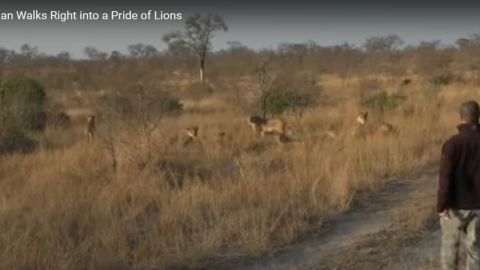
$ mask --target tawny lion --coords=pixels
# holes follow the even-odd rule
[[[258,116],[252,116],[248,118],[248,122],[251,126],[253,130],[260,134],[263,138],[266,135],[275,135],[278,143],[282,144],[288,142],[293,141],[286,135],[286,124],[284,120],[279,118],[266,119]]]
[[[396,131],[393,125],[391,124],[386,122],[382,122],[380,126],[377,131],[378,132],[382,134],[390,134],[395,132]]]
[[[185,146],[191,143],[197,139],[198,138],[198,134],[199,128],[198,126],[190,126],[192,127],[187,127],[185,130],[185,135],[184,146]]]
[[[356,120],[357,123],[361,125],[365,125],[367,121],[368,117],[368,111],[366,112],[360,112],[357,117]]]
[[[87,119],[86,132],[87,138],[89,141],[93,140],[95,131],[96,131],[95,116],[96,115],[89,115]]]
[[[284,135],[286,131],[286,126],[285,121],[279,118],[266,119],[258,116],[251,116],[248,120],[249,124],[251,125],[253,130],[259,133],[263,136],[267,134],[280,135]]]
[[[231,142],[233,139],[233,137],[229,134],[223,131],[219,131],[217,135],[218,135],[217,140],[217,141],[221,143],[224,142]]]
[[[61,112],[55,115],[54,125],[58,127],[62,127],[64,128],[69,126],[71,122],[70,118],[65,112]]]

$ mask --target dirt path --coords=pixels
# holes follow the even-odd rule
[[[392,223],[401,208],[412,201],[434,200],[436,185],[436,169],[429,169],[416,176],[409,179],[400,179],[389,181],[380,191],[361,196],[351,208],[350,210],[329,219],[321,233],[300,241],[278,252],[272,256],[245,262],[228,269],[243,270],[252,270],[321,269],[354,269],[358,270],[367,269],[434,269],[424,267],[429,264],[435,256],[438,246],[438,228],[432,226],[424,233],[405,239],[390,232]],[[339,260],[357,260],[358,263],[347,262],[335,263]],[[364,239],[363,244],[358,245],[359,239]],[[343,254],[351,254],[344,257]],[[389,256],[393,258],[385,260]]]

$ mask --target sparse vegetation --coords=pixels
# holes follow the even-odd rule
[[[278,50],[255,51],[237,45],[228,51],[209,51],[209,81],[196,84],[196,55],[184,47],[169,48],[166,54],[144,46],[131,46],[131,56],[112,55],[88,48],[89,60],[72,60],[64,55],[58,58],[44,55],[30,47],[19,53],[4,51],[2,71],[6,75],[24,72],[26,77],[1,80],[5,115],[19,117],[18,110],[35,114],[43,111],[46,91],[51,104],[61,104],[69,120],[68,128],[48,129],[43,133],[8,128],[0,137],[0,227],[0,269],[170,269],[174,267],[196,269],[222,260],[269,253],[312,230],[320,230],[326,217],[347,209],[358,193],[375,191],[385,183],[388,176],[421,168],[437,160],[439,144],[453,131],[457,118],[456,105],[464,99],[479,99],[478,83],[471,81],[467,70],[450,68],[460,61],[456,54],[463,48],[447,49],[435,46],[435,55],[445,55],[440,70],[465,77],[463,81],[439,79],[439,85],[450,85],[437,92],[431,80],[433,71],[424,66],[419,74],[410,74],[416,55],[424,51],[416,47],[400,48],[401,40],[394,37],[369,40],[368,50],[350,45],[323,47],[314,43],[284,45]],[[256,136],[248,126],[247,116],[260,112],[281,115],[286,122],[286,128],[299,138],[295,142],[278,145],[268,137]],[[367,107],[371,119],[387,119],[395,128],[396,136],[355,136],[356,116]],[[97,115],[96,138],[91,143],[83,139],[87,115]],[[199,126],[193,143],[183,144],[182,139],[186,128]],[[412,112],[403,114],[394,109],[408,102]],[[406,87],[398,87],[407,74],[415,82]],[[217,139],[219,133],[231,135],[231,141],[220,143]],[[264,66],[254,73],[255,67],[265,58],[269,58],[267,71]],[[31,144],[23,138],[35,138],[36,151],[26,151]],[[15,122],[31,127],[32,122],[23,117]],[[425,85],[435,89],[435,95],[427,95]],[[24,105],[12,106],[11,96]],[[424,221],[412,222],[413,226],[422,227]],[[322,136],[328,129],[334,136]],[[296,117],[296,110],[302,111],[302,117]],[[29,66],[23,65],[27,55]]]
[[[43,129],[46,123],[46,116],[43,108],[46,98],[46,94],[42,85],[34,79],[23,76],[14,76],[2,80],[0,88],[0,117],[11,124],[23,129]]]
[[[291,91],[277,91],[273,92],[267,93],[265,97],[261,98],[265,100],[265,109],[268,114],[273,115],[277,115],[282,113],[288,110],[293,110],[298,109],[302,107],[306,107],[309,103],[308,97],[299,95],[298,93]]]
[[[362,105],[368,108],[376,110],[383,112],[387,110],[392,110],[396,108],[398,106],[404,101],[405,101],[406,97],[402,95],[397,93],[389,94],[385,91],[382,91],[362,101]]]
[[[212,87],[210,85],[203,83],[197,82],[193,82],[195,83],[188,84],[183,91],[184,91],[184,95],[197,101],[208,97],[212,95],[214,91]]]
[[[25,133],[16,126],[11,123],[7,122],[3,122],[0,128],[0,154],[24,153],[28,153],[34,150],[36,144],[34,140],[25,135]]]
[[[402,135],[402,140],[365,138],[360,144],[348,136],[349,126],[353,124],[358,108],[338,103],[333,107],[315,107],[301,119],[301,125],[293,125],[296,118],[286,118],[299,134],[305,134],[301,142],[282,148],[267,139],[261,141],[252,132],[243,117],[230,110],[201,116],[186,114],[174,118],[163,117],[148,138],[142,135],[143,127],[154,127],[154,117],[147,121],[128,121],[129,125],[114,125],[111,143],[117,167],[112,171],[111,154],[101,142],[86,144],[82,139],[65,149],[52,150],[23,156],[3,157],[0,168],[3,190],[15,195],[5,198],[8,207],[0,211],[0,221],[6,230],[0,238],[1,267],[6,268],[32,265],[50,267],[64,264],[72,268],[101,268],[105,265],[130,265],[140,267],[154,265],[160,268],[176,265],[195,267],[223,253],[226,257],[232,252],[249,255],[267,252],[280,244],[291,241],[301,233],[319,227],[324,216],[347,208],[355,193],[361,190],[373,190],[383,183],[384,176],[415,168],[436,159],[437,148],[448,127],[445,122],[432,122],[428,115],[440,113],[433,111],[411,118],[391,114]],[[205,138],[184,148],[181,143],[170,143],[170,138],[192,125],[201,125],[199,136]],[[343,127],[334,141],[323,141],[307,135],[317,133],[330,123]],[[232,143],[226,146],[209,139],[220,128],[234,135]],[[23,223],[37,228],[28,232],[20,229]],[[12,169],[21,165],[28,174]],[[18,209],[29,209],[31,214],[21,214]],[[99,122],[99,137],[105,124]],[[5,248],[15,239],[16,245],[12,248]],[[135,102],[133,106],[140,106],[145,103]],[[113,123],[124,120],[112,118]]]
[[[454,78],[454,76],[450,73],[446,73],[448,74],[444,74],[438,75],[433,77],[431,81],[433,85],[438,86],[447,86],[453,82]]]

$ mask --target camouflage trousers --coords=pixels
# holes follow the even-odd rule
[[[466,251],[466,270],[480,270],[480,210],[449,210],[451,219],[440,218],[441,229],[442,233],[441,244],[441,262],[442,270],[455,270],[459,269],[458,263],[459,261],[459,253],[461,244],[463,243]]]

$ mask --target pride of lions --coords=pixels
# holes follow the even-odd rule
[[[287,133],[287,128],[286,121],[281,118],[266,118],[255,115],[251,115],[247,120],[252,129],[263,138],[267,135],[274,136],[278,144],[283,144],[294,141]],[[356,116],[357,130],[365,135],[383,134],[384,135],[397,132],[395,128],[392,124],[383,121],[374,125],[374,128],[370,127],[369,129],[366,128],[368,121],[368,112],[361,112]],[[187,146],[199,139],[199,126],[191,126],[186,128],[185,128],[183,136],[183,146]],[[85,130],[86,137],[88,141],[92,141],[96,130],[95,115],[88,115]],[[232,136],[221,130],[218,134],[218,141],[223,142],[227,140],[232,141]],[[329,138],[337,138],[337,132],[331,128],[324,132]],[[60,118],[68,118],[63,112]]]

